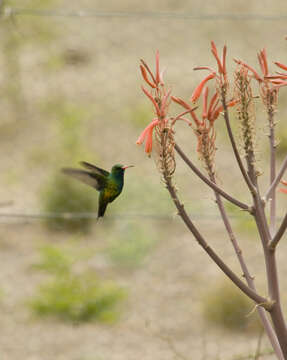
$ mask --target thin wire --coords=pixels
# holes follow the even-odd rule
[[[83,10],[74,11],[72,10],[46,10],[4,7],[3,14],[6,16],[14,15],[15,16],[31,16],[54,17],[81,17],[118,18],[167,18],[172,19],[195,20],[195,21],[200,20],[225,20],[248,21],[268,21],[287,20],[287,14],[273,15],[247,14],[234,14],[230,13],[222,14],[199,14],[171,12],[131,12],[109,11]]]
[[[53,219],[65,219],[73,220],[90,218],[93,219],[97,219],[97,214],[92,212],[66,212],[44,213],[24,213],[20,212],[16,213],[8,213],[0,212],[0,218],[30,219],[34,220]],[[128,213],[124,214],[119,214],[111,216],[113,218],[135,218],[156,219],[169,220],[172,218],[177,218],[171,214],[156,214],[134,213]],[[215,214],[207,214],[206,211],[203,217],[200,212],[196,212],[189,215],[195,219],[206,220],[217,220],[221,218],[221,217]],[[230,213],[230,217],[235,219],[238,218],[242,219],[241,215],[231,214]],[[282,220],[282,217],[277,217],[276,220]],[[248,218],[246,214],[246,219]]]

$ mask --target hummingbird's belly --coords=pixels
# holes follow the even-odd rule
[[[106,189],[104,191],[103,198],[108,202],[112,202],[121,192],[122,189],[119,189],[117,186],[111,185]]]

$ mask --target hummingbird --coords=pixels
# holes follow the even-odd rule
[[[108,203],[112,202],[119,196],[122,191],[124,183],[124,174],[126,169],[134,165],[126,166],[120,164],[116,164],[112,167],[110,172],[84,161],[79,163],[88,170],[85,170],[69,168],[62,168],[62,172],[65,174],[75,178],[84,183],[91,186],[100,192],[99,199],[98,214],[98,218],[103,217],[107,207]]]

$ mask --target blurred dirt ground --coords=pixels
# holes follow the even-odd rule
[[[137,165],[126,174],[126,184],[123,196],[110,207],[103,223],[94,223],[92,234],[79,236],[47,232],[40,219],[0,217],[0,287],[3,291],[1,313],[0,360],[7,360],[151,360],[187,359],[192,360],[213,360],[248,359],[255,354],[259,333],[235,333],[210,325],[203,319],[201,303],[211,285],[224,278],[207,258],[176,217],[175,212],[161,183],[152,160],[145,157],[142,149],[135,146],[136,138],[149,120],[147,102],[140,90],[139,58],[153,64],[155,51],[160,50],[162,64],[167,67],[166,80],[172,87],[174,95],[188,98],[201,75],[192,71],[195,66],[211,64],[210,40],[214,40],[220,48],[226,43],[228,47],[228,66],[232,65],[232,58],[241,58],[257,67],[256,53],[265,45],[272,61],[287,62],[286,22],[287,3],[281,0],[276,2],[251,0],[238,2],[185,0],[169,1],[68,1],[62,0],[40,1],[14,1],[6,4],[12,8],[54,10],[44,16],[20,12],[15,17],[2,19],[0,36],[2,49],[0,59],[2,94],[0,101],[2,116],[0,121],[1,157],[0,198],[4,203],[12,200],[12,205],[0,208],[1,214],[35,214],[41,211],[40,196],[43,186],[63,166],[71,166],[84,159],[107,168],[118,162]],[[44,244],[62,244],[76,237],[76,247],[82,247],[95,254],[86,266],[105,278],[114,280],[128,289],[129,295],[120,321],[112,326],[94,323],[71,325],[51,319],[40,319],[32,316],[25,304],[44,277],[31,267],[39,258],[39,248]],[[239,274],[239,269],[215,211],[212,194],[186,171],[180,161],[177,166],[177,184],[181,192],[187,191],[185,204],[204,234],[212,239],[212,243]],[[107,233],[113,231],[115,238],[135,223],[146,227],[158,241],[142,266],[130,271],[117,268],[102,257],[100,251],[107,242]],[[244,193],[244,186],[238,179],[238,173],[229,171],[234,162],[223,134],[218,134],[222,146],[218,150],[220,182],[239,195]],[[242,246],[260,289],[265,292],[263,265],[260,261],[261,252],[256,233],[241,230]],[[67,148],[58,120],[59,112],[63,112],[62,104],[80,116],[81,122],[77,130],[79,145],[75,150]],[[286,245],[283,241],[278,256],[283,300],[286,300]],[[77,12],[81,10],[93,12],[124,12],[126,16],[56,16],[57,12]],[[187,152],[194,154],[194,140],[187,131],[179,127],[178,134]],[[264,337],[261,351],[268,352],[271,348]],[[287,112],[282,105],[278,113],[283,122]],[[265,152],[261,151],[260,166],[265,169]],[[259,122],[260,140],[264,137],[265,127]],[[286,207],[286,201],[280,201],[279,216]],[[287,90],[283,89],[281,97],[284,103]],[[264,114],[260,109],[258,122]],[[275,358],[265,354],[264,359]]]

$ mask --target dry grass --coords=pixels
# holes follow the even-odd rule
[[[94,224],[92,234],[75,236],[46,232],[40,221],[25,222],[21,220],[4,218],[0,230],[0,286],[3,290],[0,345],[1,359],[8,360],[128,360],[173,359],[175,354],[166,338],[170,339],[178,351],[188,359],[232,359],[236,356],[255,354],[258,335],[234,334],[208,325],[202,318],[201,300],[210,284],[222,279],[222,275],[209,261],[174,215],[174,211],[160,182],[154,165],[135,144],[137,137],[148,118],[145,102],[141,93],[138,67],[139,57],[152,62],[156,48],[160,50],[163,64],[167,66],[167,78],[175,94],[187,98],[200,75],[193,73],[192,67],[210,62],[209,40],[213,39],[220,46],[227,43],[230,67],[232,57],[238,57],[255,64],[257,51],[265,45],[272,59],[286,63],[285,21],[185,20],[181,19],[142,17],[120,18],[40,18],[23,16],[0,34],[2,50],[0,58],[2,85],[0,134],[2,155],[1,162],[0,197],[2,201],[13,200],[13,206],[1,209],[5,212],[38,212],[40,208],[39,195],[43,184],[62,166],[71,166],[83,158],[107,168],[118,162],[135,164],[136,168],[127,172],[124,192],[108,210],[107,217],[102,223]],[[72,240],[69,246],[78,249],[82,248],[93,254],[85,266],[105,279],[111,279],[129,289],[128,304],[120,322],[111,327],[95,324],[74,326],[50,320],[46,321],[33,318],[25,306],[26,300],[44,278],[30,268],[39,256],[38,248],[45,243],[66,243]],[[251,1],[242,5],[224,1],[197,1],[144,1],[103,2],[90,0],[74,1],[58,0],[58,8],[136,11],[174,11],[198,14],[255,13],[262,15],[282,15],[287,9],[286,2]],[[186,206],[193,215],[203,231],[238,272],[238,267],[219,220],[215,216],[215,206],[211,204],[212,194],[187,172],[180,162],[177,168],[177,184],[181,192],[187,190]],[[105,250],[111,237],[124,238],[128,226],[135,227],[139,223],[158,240],[142,266],[132,270],[121,269],[106,259]],[[58,108],[59,101],[86,110],[82,116],[82,129],[78,135],[81,148],[70,156],[61,133]],[[255,233],[243,231],[241,236],[244,251],[251,265],[251,270],[264,294],[260,245],[253,238]],[[237,172],[229,173],[233,162],[227,143],[219,133],[220,145],[217,156],[222,160],[220,180],[230,189],[236,181],[236,191],[242,194],[243,184],[238,183]],[[188,133],[179,126],[178,134],[188,152],[195,153]],[[282,240],[279,262],[282,280],[287,270],[284,255],[286,246]],[[7,36],[18,41],[11,55],[8,51]],[[16,84],[16,91],[5,97],[8,82]],[[9,56],[15,60],[14,70],[6,66]],[[286,117],[286,109],[280,108],[279,115],[282,120]],[[237,229],[247,226],[241,216]],[[38,31],[40,24],[45,30],[45,40]],[[286,284],[282,281],[283,296],[287,289]],[[269,349],[264,338],[262,349]],[[259,112],[258,121],[262,121],[263,113]],[[260,163],[264,168],[264,152]],[[264,125],[259,125],[263,137]]]

